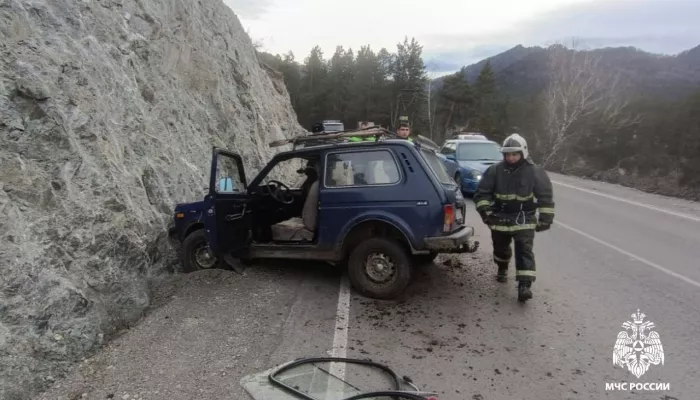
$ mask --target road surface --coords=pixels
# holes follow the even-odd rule
[[[487,230],[480,222],[475,224],[482,247],[478,254],[440,258],[434,267],[421,270],[404,298],[392,302],[368,300],[348,291],[346,281],[325,264],[263,265],[248,269],[243,276],[224,271],[211,271],[176,277],[159,295],[166,301],[142,321],[39,398],[44,399],[237,399],[248,399],[238,382],[242,376],[303,356],[343,355],[380,361],[413,379],[420,387],[436,390],[440,399],[698,399],[700,389],[700,204],[652,195],[625,188],[552,174],[557,211],[555,227],[537,236],[535,246],[538,268],[533,299],[524,305],[516,301],[515,282],[496,283]],[[653,365],[639,379],[612,362],[613,347],[623,324],[639,309],[655,325],[664,349],[664,365]],[[667,383],[667,390],[607,390],[606,383]],[[470,218],[479,221],[473,209]]]

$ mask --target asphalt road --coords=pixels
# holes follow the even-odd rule
[[[302,356],[344,355],[383,362],[415,381],[420,387],[437,391],[440,399],[698,399],[700,393],[700,204],[652,195],[625,188],[552,174],[557,207],[556,224],[550,231],[537,235],[535,245],[538,268],[533,299],[524,305],[517,302],[514,280],[504,284],[494,281],[488,232],[480,222],[475,224],[482,247],[478,254],[440,258],[434,267],[422,269],[404,297],[396,301],[373,301],[348,292],[337,271],[323,264],[258,265],[242,274],[214,271],[175,277],[158,295],[162,302],[141,323],[110,344],[40,399],[110,398],[125,399],[248,399],[238,382],[243,376]],[[640,379],[612,363],[613,347],[622,324],[638,309],[654,324],[664,348],[664,365],[652,365]],[[606,390],[606,383],[668,383],[670,390]]]

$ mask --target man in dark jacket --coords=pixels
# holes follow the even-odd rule
[[[514,240],[516,271],[516,279],[518,283],[518,300],[525,301],[532,298],[531,286],[535,279],[535,260],[533,249],[535,233],[549,229],[553,222],[554,214],[553,188],[547,173],[530,159],[526,141],[519,134],[511,134],[504,142],[501,151],[504,155],[504,160],[489,167],[484,173],[474,196],[477,211],[491,230],[493,246],[493,258],[498,267],[497,280],[505,283],[509,263],[512,255],[510,243]]]

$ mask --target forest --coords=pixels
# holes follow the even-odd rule
[[[700,198],[700,142],[700,54],[700,47],[674,58],[660,59],[654,55],[629,48],[594,50],[578,48],[575,42],[567,46],[557,44],[544,48],[517,48],[522,55],[504,64],[511,57],[504,53],[462,69],[453,74],[430,80],[423,58],[423,48],[417,40],[405,37],[392,51],[382,48],[376,51],[368,45],[356,51],[339,45],[330,57],[325,56],[319,46],[315,46],[303,61],[297,61],[294,54],[274,55],[258,51],[260,62],[282,74],[300,124],[309,130],[312,123],[326,119],[339,119],[349,128],[355,128],[360,121],[370,121],[394,130],[401,115],[408,117],[412,132],[430,137],[438,143],[460,131],[479,132],[500,143],[509,133],[518,132],[528,140],[534,161],[551,171],[614,182],[652,192],[695,199]],[[660,81],[660,76],[673,76],[675,81]]]

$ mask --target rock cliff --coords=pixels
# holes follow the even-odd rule
[[[121,328],[137,321],[150,302],[150,284],[174,268],[173,252],[164,237],[174,203],[201,199],[207,184],[211,147],[216,144],[244,154],[248,176],[256,172],[272,153],[266,142],[302,133],[282,82],[276,81],[259,64],[251,42],[233,12],[219,0],[0,0],[0,289],[0,399],[25,399],[47,386]]]

